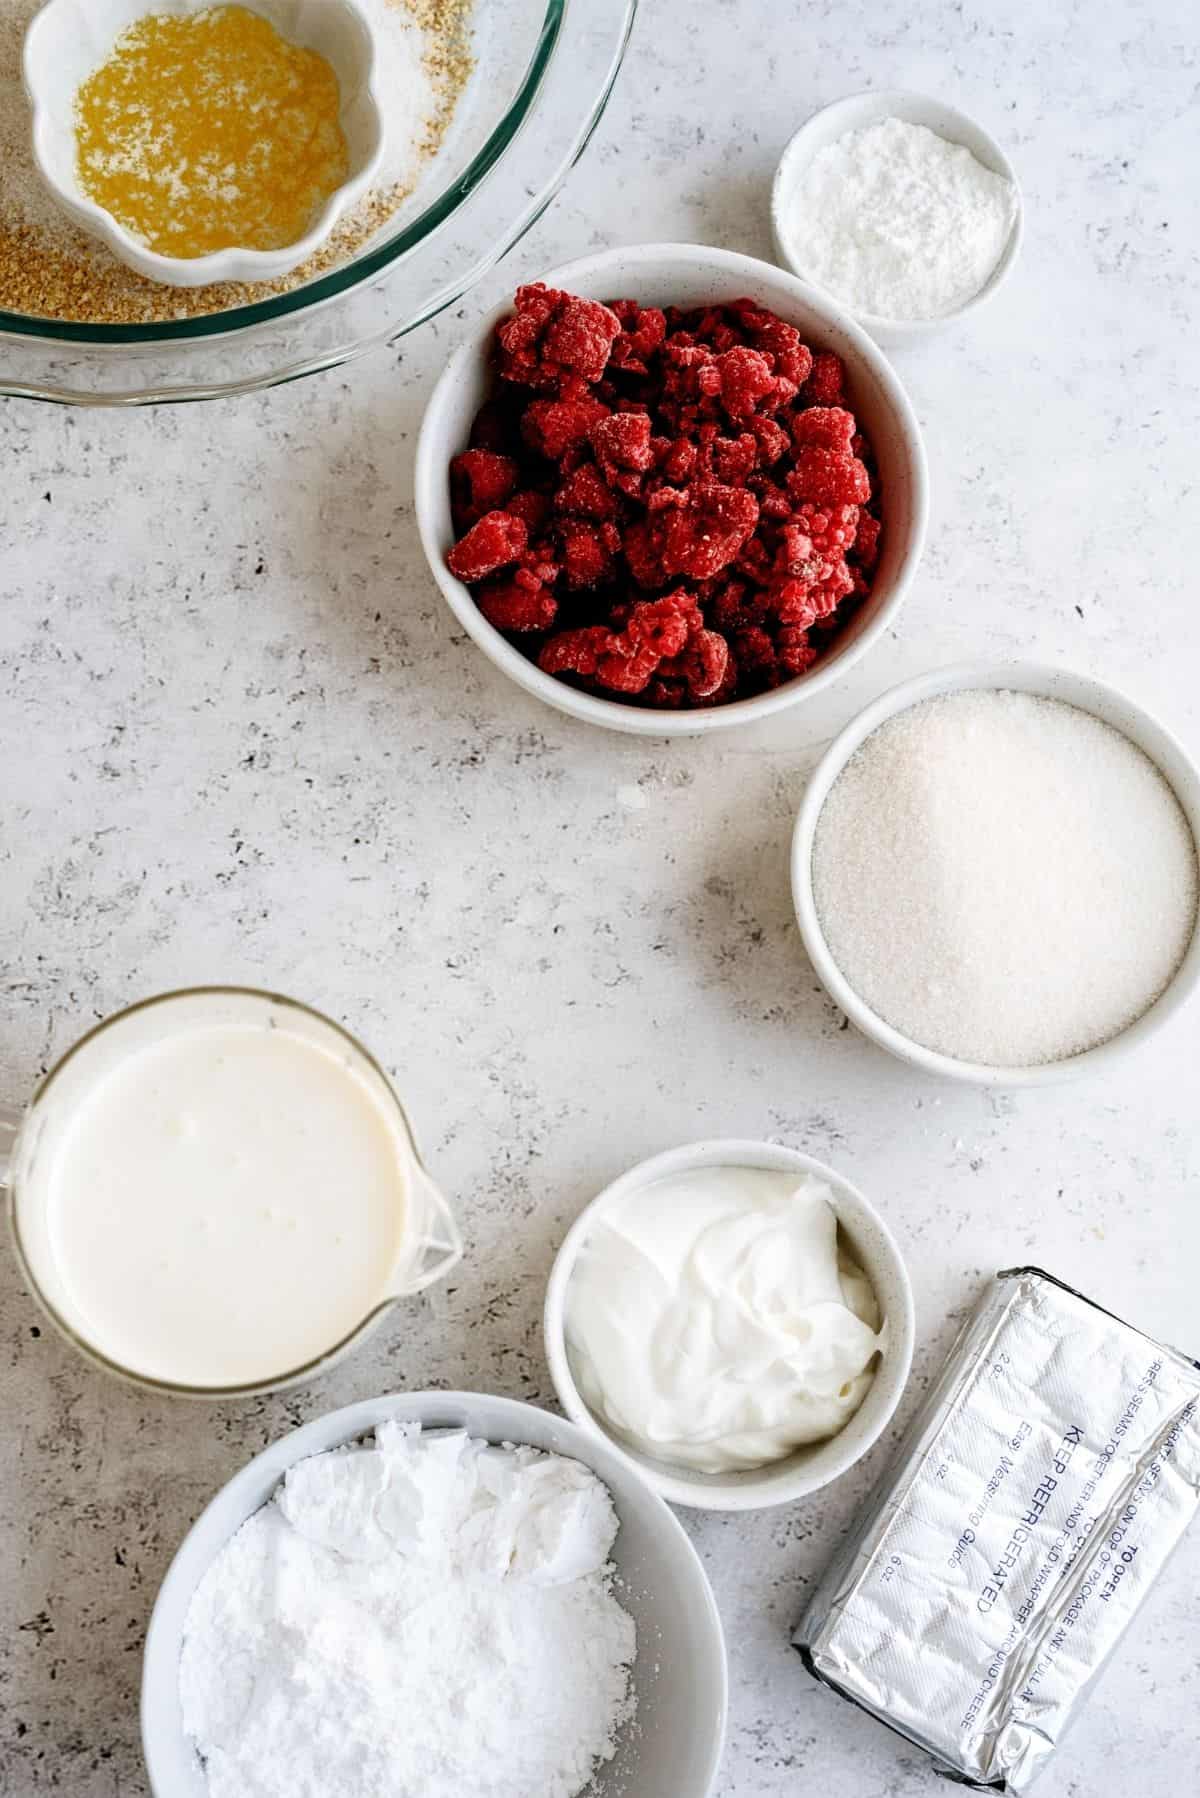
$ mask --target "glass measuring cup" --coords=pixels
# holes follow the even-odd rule
[[[322,1373],[376,1327],[395,1302],[446,1276],[462,1256],[462,1240],[448,1204],[421,1162],[403,1106],[386,1075],[364,1047],[338,1024],[297,1001],[253,989],[217,987],[182,990],[147,999],[99,1024],[68,1051],[41,1082],[27,1108],[0,1107],[0,1180],[7,1186],[9,1219],[16,1257],[32,1293],[49,1319],[70,1343],[96,1365],[145,1389],[214,1398],[278,1390]],[[197,1385],[156,1378],[124,1365],[89,1336],[74,1311],[55,1257],[45,1172],[81,1104],[102,1079],[134,1055],[185,1033],[231,1026],[282,1030],[331,1056],[365,1087],[389,1121],[397,1154],[397,1184],[403,1198],[403,1222],[395,1261],[380,1297],[353,1327],[298,1366],[282,1367],[244,1384]]]

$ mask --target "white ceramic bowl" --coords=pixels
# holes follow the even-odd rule
[[[911,1284],[897,1244],[880,1215],[855,1187],[825,1164],[787,1146],[763,1141],[733,1139],[701,1142],[663,1153],[632,1168],[588,1205],[568,1232],[553,1265],[544,1308],[545,1349],[558,1398],[567,1414],[594,1437],[599,1437],[671,1503],[705,1510],[749,1511],[787,1504],[808,1497],[843,1474],[867,1453],[890,1422],[908,1380],[914,1345],[914,1314]],[[707,1474],[653,1460],[613,1434],[582,1398],[572,1372],[565,1342],[565,1320],[571,1277],[579,1254],[596,1223],[632,1193],[668,1176],[699,1168],[728,1167],[764,1169],[802,1176],[808,1173],[829,1183],[839,1224],[855,1257],[874,1287],[883,1315],[884,1350],[876,1375],[859,1410],[837,1435],[825,1442],[801,1448],[782,1460],[759,1469],[721,1474]]]
[[[763,695],[705,709],[674,711],[644,709],[583,692],[542,671],[486,621],[468,590],[446,567],[445,558],[455,539],[450,507],[449,462],[467,444],[470,426],[491,385],[487,353],[497,323],[512,310],[508,301],[481,319],[451,359],[430,398],[420,432],[415,469],[415,511],[421,538],[433,575],[463,628],[502,671],[533,695],[577,719],[637,735],[663,737],[699,734],[761,719],[818,693],[839,677],[891,628],[916,570],[924,541],[928,507],[928,477],[920,427],[896,375],[870,339],[827,296],[768,263],[727,251],[687,244],[645,244],[601,252],[555,269],[543,277],[548,284],[603,301],[628,296],[648,305],[696,306],[747,295],[795,325],[812,346],[835,350],[846,363],[851,403],[872,442],[880,470],[886,531],[873,589],[866,603],[807,674]]]
[[[293,1431],[260,1454],[216,1495],[185,1538],[162,1583],[151,1617],[144,1654],[141,1711],[144,1756],[154,1798],[206,1798],[207,1786],[197,1755],[182,1731],[177,1672],[186,1617],[196,1586],[222,1547],[243,1523],[268,1500],[289,1468],[300,1460],[361,1438],[386,1419],[415,1420],[427,1429],[460,1428],[494,1443],[521,1444],[579,1459],[603,1480],[613,1496],[621,1527],[612,1554],[618,1571],[620,1600],[635,1618],[639,1640],[634,1676],[638,1704],[636,1722],[624,1733],[615,1757],[587,1788],[594,1798],[632,1798],[632,1794],[671,1794],[671,1798],[707,1798],[714,1788],[724,1740],[727,1703],[727,1672],[721,1623],[705,1572],[687,1536],[661,1500],[604,1442],[529,1404],[474,1393],[429,1392],[382,1397],[342,1408]]]
[[[892,1054],[927,1073],[980,1085],[1011,1087],[1040,1086],[1106,1070],[1160,1030],[1200,985],[1200,922],[1172,983],[1140,1018],[1105,1044],[1065,1060],[1028,1067],[1006,1068],[959,1060],[922,1046],[889,1025],[863,1002],[846,980],[828,948],[818,918],[811,877],[813,843],[819,815],[833,783],[859,746],[888,719],[927,699],[965,690],[1005,689],[1059,700],[1092,714],[1120,731],[1149,757],[1171,785],[1200,851],[1200,773],[1175,738],[1158,722],[1113,687],[1062,668],[1022,662],[984,661],[952,665],[900,684],[869,705],[836,738],[810,777],[793,836],[791,867],[793,896],[801,937],[816,974],[832,1000],[864,1035]]]
[[[48,0],[29,25],[24,45],[23,78],[32,111],[33,154],[41,176],[61,208],[79,227],[101,241],[123,262],[152,281],[168,286],[191,287],[210,283],[269,281],[289,273],[318,249],[346,210],[365,192],[380,163],[384,145],[384,118],[374,88],[375,38],[358,0],[242,0],[251,10],[269,19],[286,39],[323,54],[338,76],[342,102],[340,120],[350,155],[350,177],[330,197],[311,229],[293,244],[269,252],[240,246],[190,259],[167,257],[146,247],[81,190],[77,176],[74,107],[79,87],[106,59],[119,35],[148,12],[187,14],[208,9],[213,0],[132,0]]]
[[[870,127],[890,117],[928,128],[950,142],[964,145],[981,164],[1011,181],[1016,199],[1015,215],[1007,244],[992,274],[976,294],[945,316],[927,320],[886,319],[851,307],[840,295],[833,298],[850,312],[878,343],[892,348],[920,340],[968,315],[993,296],[1014,265],[1023,235],[1023,210],[1020,189],[1014,169],[998,143],[968,115],[937,100],[909,91],[867,92],[845,98],[818,111],[797,131],[785,149],[774,180],[771,197],[771,223],[776,254],[782,263],[804,279],[813,279],[804,266],[803,248],[794,242],[790,227],[796,190],[815,155],[850,132]]]

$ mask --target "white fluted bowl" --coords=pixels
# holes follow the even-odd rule
[[[103,242],[119,260],[157,284],[188,288],[222,282],[252,283],[282,278],[315,253],[347,210],[366,191],[379,166],[384,148],[384,118],[375,89],[375,36],[357,0],[241,0],[250,10],[268,19],[287,40],[322,54],[337,74],[341,98],[340,123],[351,159],[349,177],[329,198],[310,230],[294,243],[273,251],[237,246],[195,258],[174,258],[151,250],[81,190],[78,178],[74,113],[79,87],[104,63],[122,33],[148,13],[147,0],[49,0],[29,25],[24,45],[23,77],[31,108],[33,155],[44,183],[65,214],[84,231]],[[178,16],[208,10],[212,0],[156,0],[154,11]]]

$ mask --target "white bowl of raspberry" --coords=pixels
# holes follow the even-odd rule
[[[644,736],[689,735],[763,719],[828,687],[892,627],[920,560],[928,513],[928,475],[919,425],[895,372],[869,337],[826,295],[770,263],[705,246],[648,244],[601,252],[558,268],[482,319],[451,359],[428,403],[417,446],[414,510],[431,571],[460,623],[493,663],[525,690],[577,719]]]

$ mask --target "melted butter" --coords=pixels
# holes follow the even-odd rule
[[[186,260],[235,246],[266,250],[285,248],[305,235],[329,197],[347,177],[350,156],[339,122],[340,96],[336,75],[324,56],[288,42],[268,20],[239,5],[224,5],[187,15],[148,15],[120,36],[108,60],[83,83],[75,102],[78,173],[81,189],[151,250]]]

